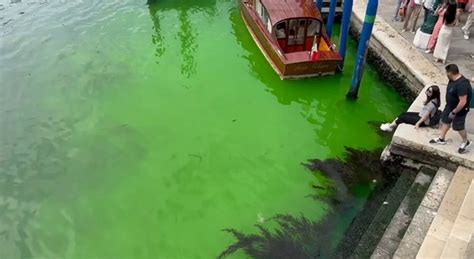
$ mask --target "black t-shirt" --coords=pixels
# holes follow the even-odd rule
[[[468,113],[470,105],[472,94],[472,90],[471,85],[468,79],[462,76],[460,78],[454,81],[450,80],[447,87],[446,98],[446,105],[449,110],[454,110],[457,106],[459,102],[459,96],[467,96],[467,102],[463,109],[458,112],[458,115],[464,115]]]

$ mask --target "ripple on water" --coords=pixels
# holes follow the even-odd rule
[[[27,57],[34,57],[36,49],[33,49],[28,46],[35,45],[39,40],[41,44],[46,44],[54,34],[56,38],[61,37],[63,41],[70,41],[74,39],[79,42],[84,35],[93,27],[92,33],[100,33],[97,29],[97,25],[100,24],[100,28],[105,29],[110,23],[116,23],[116,13],[136,13],[136,15],[146,15],[145,10],[137,10],[136,4],[131,4],[126,1],[98,1],[94,0],[76,1],[63,1],[57,0],[44,2],[40,1],[19,1],[16,3],[5,4],[2,12],[3,23],[0,27],[2,45],[0,53],[0,63],[5,64],[14,64],[13,60],[21,59],[22,58],[27,62]],[[126,29],[131,29],[140,30],[140,28],[130,26]],[[14,71],[17,67],[12,68]]]

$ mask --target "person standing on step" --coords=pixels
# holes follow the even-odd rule
[[[466,21],[465,25],[462,28],[463,33],[464,35],[464,39],[469,40],[470,36],[470,32],[471,28],[474,18],[474,0],[471,0],[469,4],[469,14]]]
[[[423,3],[424,13],[423,24],[425,24],[426,23],[428,18],[433,15],[434,12],[437,7],[438,3],[435,3],[439,1],[437,0],[424,0]],[[436,8],[435,6],[436,4]]]
[[[446,63],[453,31],[457,20],[457,16],[456,11],[457,5],[454,0],[449,0],[446,11],[444,15],[444,19],[443,24],[439,33],[437,42],[435,46],[433,54],[435,61],[441,63],[445,64]]]
[[[458,24],[459,20],[460,16],[465,12],[466,8],[468,5],[469,0],[456,0],[457,2],[457,20],[458,18],[457,22]]]
[[[472,96],[472,88],[469,80],[459,73],[459,69],[457,65],[453,64],[449,64],[445,68],[449,81],[446,92],[446,105],[441,116],[441,123],[442,121],[440,137],[430,140],[429,143],[432,144],[446,145],[446,135],[452,125],[453,130],[458,132],[462,139],[462,143],[458,149],[458,153],[462,154],[466,152],[471,143],[471,142],[467,137],[467,133],[465,129],[465,124],[466,116],[470,108],[470,103]]]
[[[408,2],[407,11],[403,28],[402,32],[404,32],[408,30],[409,24],[411,20],[413,21],[411,31],[414,35],[415,32],[419,16],[421,12],[423,2],[421,1],[423,0],[406,0],[410,2]]]
[[[443,25],[444,21],[444,15],[446,11],[448,3],[448,1],[447,0],[443,0],[443,2],[440,6],[439,4],[438,8],[435,10],[434,15],[438,16],[437,20],[436,24],[435,24],[428,44],[427,49],[425,53],[433,53],[434,50],[438,39],[439,33]]]
[[[438,17],[435,11],[441,3],[441,0],[427,0],[424,2],[425,14],[424,21],[419,30],[417,30],[413,41],[414,46],[421,49],[429,50],[429,44],[434,32],[435,24],[437,23]]]

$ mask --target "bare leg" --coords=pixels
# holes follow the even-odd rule
[[[448,124],[442,123],[441,127],[441,131],[440,138],[444,140],[446,140],[446,135],[450,128],[450,124]]]
[[[399,119],[397,118],[396,117],[394,121],[390,123],[390,127],[395,128],[397,125],[396,121]]]
[[[415,32],[417,25],[418,20],[421,10],[421,5],[415,5],[415,6],[412,16],[413,14],[413,22],[411,31],[414,32]]]
[[[403,26],[403,30],[407,30],[410,20],[412,14],[414,9],[414,7],[412,8],[408,2],[408,5],[405,17],[405,21]]]
[[[460,135],[463,141],[463,143],[467,143],[468,139],[467,138],[467,134],[466,130],[462,130],[458,132]]]
[[[400,9],[402,2],[402,0],[397,0],[397,5],[395,11],[395,15],[394,13],[393,19],[394,21],[398,21],[399,19],[399,15]]]
[[[474,18],[474,12],[471,12],[468,17],[466,21],[466,23],[462,28],[463,32],[465,36],[465,39],[469,39],[470,31],[470,29],[472,25]]]

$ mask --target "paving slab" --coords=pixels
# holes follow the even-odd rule
[[[444,247],[445,243],[443,240],[440,240],[436,238],[432,237],[433,238],[425,239],[422,246],[420,249],[420,251],[416,257],[416,259],[429,259],[438,258],[441,256],[442,252],[442,247]],[[441,249],[437,249],[437,248],[441,247]]]
[[[457,217],[445,246],[441,258],[463,258],[467,251],[469,243],[474,232],[474,182],[472,180],[469,188],[464,199],[462,206]]]
[[[444,196],[455,173],[443,168],[440,168],[435,176],[431,185],[430,186],[428,191],[421,204],[423,206],[435,212],[438,210]]]
[[[474,234],[472,235],[471,236],[471,237],[468,247],[466,251],[465,257],[468,258],[474,258]]]

